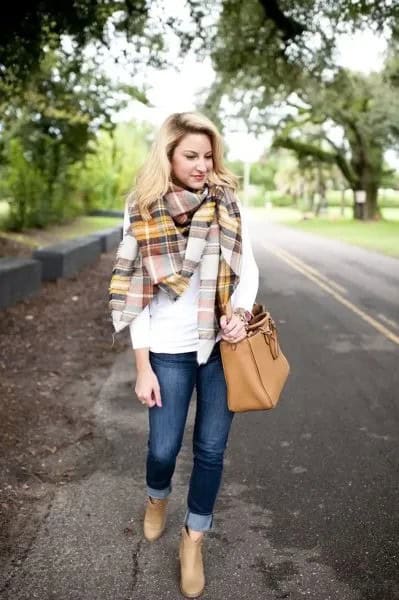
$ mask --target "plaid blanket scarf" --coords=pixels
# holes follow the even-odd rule
[[[185,291],[195,270],[199,267],[200,285],[198,316],[199,348],[197,358],[199,364],[205,363],[213,347],[219,326],[219,316],[224,313],[226,304],[239,281],[241,254],[241,222],[239,208],[234,193],[228,188],[217,186],[206,187],[199,193],[176,187],[158,200],[150,209],[151,219],[144,222],[135,203],[129,207],[130,226],[118,248],[109,289],[109,305],[115,330],[120,331],[140,313],[161,289],[173,300],[177,300]]]

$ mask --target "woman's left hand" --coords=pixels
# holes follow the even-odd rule
[[[233,314],[229,322],[228,323],[226,315],[222,315],[220,319],[220,326],[222,330],[222,339],[228,342],[232,343],[236,343],[242,340],[246,337],[246,331],[245,324],[238,314]]]

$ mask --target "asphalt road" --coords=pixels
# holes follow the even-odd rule
[[[398,480],[399,446],[399,261],[350,246],[263,223],[252,219],[254,249],[261,273],[260,299],[267,304],[279,327],[281,345],[291,365],[291,373],[278,407],[273,411],[235,416],[226,457],[223,484],[217,503],[213,530],[206,536],[205,547],[207,586],[203,598],[214,600],[280,599],[351,600],[399,600],[399,485]],[[4,596],[14,600],[157,600],[180,598],[177,581],[178,571],[177,550],[191,463],[191,439],[195,398],[190,409],[189,425],[175,475],[167,529],[163,537],[153,545],[142,539],[141,526],[145,500],[144,477],[147,422],[146,412],[133,396],[134,375],[132,350],[119,355],[97,400],[97,436],[106,439],[98,469],[86,478],[60,488],[34,542]]]

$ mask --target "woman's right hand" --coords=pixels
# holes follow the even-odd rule
[[[135,388],[135,392],[138,398],[141,402],[149,407],[157,406],[160,407],[162,406],[159,383],[157,377],[152,369],[150,365],[137,371],[137,375]]]

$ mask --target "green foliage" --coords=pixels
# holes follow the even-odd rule
[[[267,196],[270,200],[273,206],[280,207],[294,206],[296,203],[294,197],[288,194],[283,194],[277,191],[278,190],[269,192]]]
[[[0,69],[6,83],[13,84],[30,79],[31,73],[40,65],[45,48],[57,49],[60,45],[62,36],[68,35],[76,47],[76,61],[82,63],[82,48],[90,42],[97,42],[103,45],[109,45],[110,41],[108,31],[110,19],[114,29],[129,36],[129,39],[135,41],[139,49],[145,37],[144,32],[149,9],[149,2],[145,0],[78,0],[58,3],[50,0],[33,0],[29,2],[10,4],[7,11],[3,11],[0,23]],[[147,37],[154,44],[154,37],[147,33]]]
[[[7,165],[4,170],[5,174],[4,184],[7,190],[10,209],[6,220],[5,228],[16,231],[31,227],[44,228],[47,224],[59,222],[72,217],[81,212],[81,208],[73,197],[73,180],[67,163],[63,162],[63,157],[59,155],[59,163],[56,175],[50,182],[47,177],[47,173],[51,168],[51,164],[46,165],[46,158],[50,163],[53,161],[52,148],[48,148],[41,160],[42,168],[40,168],[32,161],[24,150],[22,141],[18,138],[13,138],[7,146]]]
[[[399,96],[383,73],[364,75],[340,69],[335,77],[322,85],[313,81],[301,94],[302,104],[296,106],[296,114],[290,114],[280,121],[274,144],[294,151],[299,159],[310,157],[322,163],[335,164],[340,170],[348,185],[354,190],[364,190],[367,195],[368,214],[371,218],[377,211],[377,199],[378,189],[392,174],[392,170],[386,170],[383,157],[386,150],[399,145],[399,129],[397,124],[399,112]],[[338,144],[330,138],[331,125],[340,128],[343,136],[342,144]]]
[[[86,213],[97,208],[119,209],[123,207],[125,193],[131,188],[135,176],[148,150],[148,136],[150,131],[147,127],[130,124],[119,124],[113,133],[99,132],[95,144],[93,143],[91,152],[87,157],[83,165],[76,173],[78,186],[81,193]]]
[[[288,194],[284,194],[276,190],[266,190],[263,186],[258,186],[257,192],[250,196],[248,204],[252,207],[257,207],[262,208],[266,206],[270,202],[272,206],[281,207],[294,206],[296,203],[294,197]]]
[[[200,51],[210,53],[218,77],[205,104],[206,108],[216,114],[220,111],[220,98],[226,93],[238,103],[238,111],[250,118],[253,106],[245,92],[256,90],[257,105],[264,106],[303,87],[303,73],[322,81],[327,68],[331,74],[336,72],[334,51],[337,35],[366,26],[398,37],[399,27],[399,13],[395,2],[372,0],[357,2],[350,0],[301,0],[297,2],[290,0],[221,0],[217,3],[220,10],[220,17],[216,27],[210,29],[209,24],[215,11],[215,3],[189,0],[196,28],[195,32],[184,36],[183,53],[194,39],[195,34],[201,38]]]
[[[8,147],[8,165],[5,182],[10,195],[10,209],[6,225],[7,228],[14,230],[19,230],[26,226],[35,226],[40,225],[40,212],[38,209],[41,203],[41,199],[45,196],[46,186],[40,171],[31,164],[29,162],[24,155],[22,142],[18,139],[12,139]]]
[[[234,160],[236,161],[224,161],[226,162],[226,166],[238,177],[239,177],[241,181],[244,175],[244,164],[243,162],[239,160]]]
[[[337,167],[352,188],[366,191],[368,212],[370,218],[377,213],[377,191],[387,174],[384,170],[383,156],[386,149],[397,146],[399,141],[398,117],[399,113],[399,96],[392,86],[399,81],[397,53],[393,40],[389,66],[383,74],[362,75],[349,73],[335,64],[334,49],[338,34],[367,24],[392,33],[392,41],[399,30],[399,14],[392,3],[374,1],[353,3],[348,0],[328,1],[303,0],[293,3],[286,0],[253,0],[243,3],[238,0],[222,0],[220,18],[214,35],[208,36],[207,44],[218,76],[204,105],[211,115],[218,115],[219,122],[223,123],[232,104],[236,107],[234,116],[244,118],[249,128],[256,132],[276,127],[279,133],[275,144],[293,150],[303,165],[315,167],[323,162]],[[335,144],[329,134],[332,126],[343,131],[343,144]],[[225,96],[229,97],[230,103],[222,103]],[[325,184],[319,180],[320,188]]]
[[[262,186],[264,190],[275,190],[275,184],[274,180],[278,169],[278,160],[276,156],[271,156],[262,159],[255,163],[251,165],[251,174],[250,172],[251,183]]]
[[[42,227],[49,223],[61,222],[84,211],[84,195],[79,193],[77,176],[88,153],[93,151],[98,129],[112,131],[114,127],[111,118],[114,109],[125,106],[126,96],[113,87],[105,77],[96,71],[95,65],[87,63],[78,77],[76,62],[67,52],[47,52],[38,70],[20,95],[12,103],[5,105],[0,122],[1,158],[6,175],[2,192],[5,197],[10,197],[11,208],[9,225],[13,228]]]

